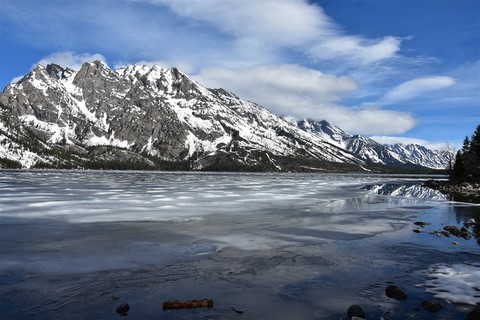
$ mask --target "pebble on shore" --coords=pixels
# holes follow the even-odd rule
[[[436,300],[427,300],[429,301],[424,301],[421,303],[423,307],[427,310],[431,312],[436,312],[440,310],[443,306],[441,303]]]
[[[122,303],[116,308],[116,312],[121,315],[126,315],[130,309],[130,307],[128,303]]]
[[[363,310],[360,306],[356,305],[353,305],[349,307],[347,311],[347,316],[348,314],[349,319],[364,319],[366,318],[365,314]]]
[[[406,294],[403,290],[398,287],[394,285],[391,285],[386,288],[385,292],[387,296],[387,297],[401,301],[408,299]]]

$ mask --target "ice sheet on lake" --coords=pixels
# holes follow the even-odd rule
[[[365,307],[370,319],[378,319],[396,305],[384,296],[385,286],[393,280],[424,294],[423,288],[412,287],[422,281],[417,271],[445,261],[477,261],[478,244],[474,241],[458,240],[458,246],[451,246],[451,239],[438,238],[426,232],[419,234],[410,231],[414,221],[429,221],[433,231],[445,223],[458,223],[476,217],[471,205],[460,206],[440,199],[404,197],[397,192],[394,197],[365,190],[366,185],[418,185],[427,178],[329,174],[254,174],[70,171],[0,171],[0,300],[9,302],[0,306],[0,318],[23,319],[23,310],[33,310],[37,319],[70,317],[74,314],[81,318],[107,318],[115,316],[116,302],[110,296],[120,297],[132,305],[130,317],[137,319],[151,319],[162,313],[159,297],[167,299],[193,299],[206,296],[215,298],[215,310],[196,310],[198,318],[230,319],[239,316],[230,309],[232,305],[245,312],[244,317],[251,319],[343,319],[348,305],[358,303]],[[177,319],[192,319],[191,314],[185,313]],[[463,269],[454,266],[452,273],[460,274]],[[401,312],[390,319],[403,320]],[[416,293],[408,291],[409,301]],[[403,309],[410,312],[412,304]]]
[[[340,206],[345,199],[351,199],[351,189],[347,192],[341,188],[348,185],[361,184],[370,181],[367,177],[335,175],[307,175],[301,176],[244,174],[240,175],[226,174],[136,173],[108,172],[21,172],[0,176],[1,197],[0,215],[18,218],[33,219],[43,219],[48,218],[76,223],[119,221],[187,221],[214,214],[243,214],[254,213],[266,209],[310,205],[317,203],[336,203]]]

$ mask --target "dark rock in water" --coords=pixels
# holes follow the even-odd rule
[[[240,310],[239,310],[232,306],[231,309],[238,314],[242,314],[245,312]]]
[[[471,232],[466,228],[465,227],[459,228],[455,226],[445,226],[443,229],[451,234],[455,235],[457,237],[461,237],[465,239],[466,240],[470,240],[472,236]]]
[[[429,301],[424,301],[421,303],[423,307],[427,310],[431,312],[436,312],[443,308],[443,305],[436,300],[427,300]]]
[[[423,231],[423,229],[419,228],[415,229],[414,228],[413,232],[418,233],[422,233]]]
[[[129,311],[130,307],[128,303],[124,303],[120,304],[116,309],[116,312],[122,315],[124,315]]]
[[[427,225],[429,225],[432,223],[421,221],[416,221],[418,222],[414,222],[414,224],[419,226],[423,227]]]
[[[366,317],[364,312],[360,306],[356,305],[353,305],[348,308],[347,313],[348,317],[351,319],[354,317],[362,319],[365,319]]]
[[[477,305],[474,309],[467,314],[466,319],[467,320],[479,320],[480,318],[480,305]]]
[[[403,291],[398,287],[394,285],[390,285],[392,286],[388,286],[385,291],[387,296],[387,297],[398,300],[402,301],[407,299],[407,296],[404,291]]]
[[[460,229],[462,233],[461,236],[463,238],[466,240],[470,240],[472,236],[471,232],[467,229],[467,228],[463,227]]]
[[[454,235],[458,237],[459,236],[460,236],[462,232],[461,231],[458,227],[454,226],[450,226],[448,225],[443,228],[444,230],[449,232],[449,233]]]
[[[450,233],[449,233],[446,231],[440,231],[440,235],[442,235],[446,237],[450,237]]]

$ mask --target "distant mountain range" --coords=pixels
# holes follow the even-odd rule
[[[166,69],[159,66],[150,67],[134,65],[113,70],[100,61],[83,64],[78,71],[52,64],[45,66],[39,65],[15,84],[8,85],[0,95],[0,167],[50,168],[156,169],[211,170],[314,171],[352,171],[389,170],[397,168],[420,169],[424,168],[443,169],[449,164],[445,152],[433,151],[419,145],[382,145],[368,138],[349,134],[326,121],[295,121],[287,117],[278,117],[259,105],[242,99],[222,89],[208,89],[175,68]]]
[[[315,135],[321,136],[332,144],[349,151],[357,157],[369,163],[380,164],[390,166],[400,166],[404,165],[409,166],[421,166],[436,169],[444,169],[448,167],[448,159],[452,159],[451,151],[443,150],[431,150],[423,146],[415,144],[401,145],[403,144],[383,145],[371,139],[360,135],[352,135],[347,133],[338,127],[331,124],[327,120],[317,121],[311,121],[303,120],[298,122],[298,127]]]

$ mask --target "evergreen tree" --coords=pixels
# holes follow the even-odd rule
[[[463,181],[474,182],[480,182],[480,126],[479,124],[469,140],[468,136],[464,139],[462,148],[461,152],[457,153],[454,166],[451,175],[451,180],[456,183],[465,182]]]
[[[462,153],[459,150],[456,155],[455,162],[452,172],[451,176],[451,180],[452,180],[457,183],[462,182],[465,180],[466,173],[464,165],[464,161]]]
[[[480,125],[478,125],[476,129],[471,138],[470,145],[470,153],[472,153],[478,158],[480,158]]]
[[[465,138],[463,142],[462,150],[461,150],[463,154],[464,154],[470,151],[470,141],[468,137],[469,136],[465,136]]]

